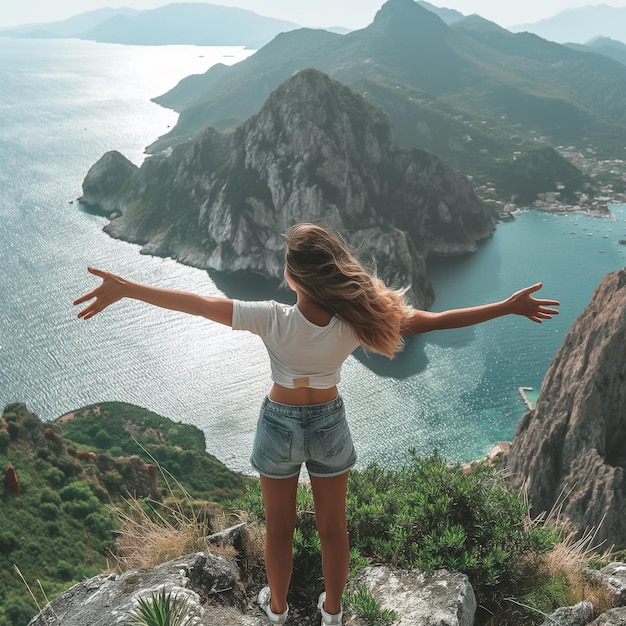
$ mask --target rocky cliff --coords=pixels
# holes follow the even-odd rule
[[[595,292],[591,302],[572,326],[548,371],[535,409],[526,414],[520,422],[504,463],[516,487],[526,483],[534,513],[551,509],[562,490],[571,491],[563,504],[563,513],[577,528],[599,527],[598,540],[606,540],[610,544],[626,544],[626,481],[624,472],[626,458],[626,268],[607,275]]]
[[[271,94],[260,112],[229,134],[207,128],[191,140],[148,158],[139,169],[118,153],[108,153],[91,168],[83,184],[83,203],[100,207],[114,219],[104,229],[113,236],[144,245],[144,253],[171,256],[184,263],[223,272],[251,271],[281,281],[283,269],[283,232],[295,222],[320,221],[345,234],[365,261],[375,260],[380,277],[394,286],[411,288],[416,304],[424,307],[432,302],[432,292],[425,274],[424,261],[430,253],[465,253],[475,250],[478,241],[492,235],[496,217],[476,198],[469,180],[426,151],[397,148],[386,115],[366,102],[364,98],[315,69],[300,71]]]

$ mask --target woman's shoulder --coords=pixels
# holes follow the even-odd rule
[[[233,308],[238,311],[246,313],[257,313],[261,315],[270,315],[285,316],[290,314],[295,308],[295,304],[288,304],[274,300],[233,300]]]

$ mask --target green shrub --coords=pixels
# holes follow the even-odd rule
[[[58,576],[61,580],[66,582],[71,580],[75,578],[74,566],[70,563],[64,560],[58,560],[56,567],[56,572]]]
[[[52,503],[58,506],[61,504],[61,498],[59,494],[55,491],[50,489],[43,489],[40,493],[40,502],[42,503],[47,502]]]
[[[95,512],[91,512],[86,516],[85,521],[86,526],[93,532],[103,538],[112,539],[112,521],[101,513]]]
[[[37,457],[42,461],[50,460],[49,459],[51,455],[51,451],[47,448],[39,448],[37,451]]]
[[[347,607],[359,616],[365,626],[389,626],[393,623],[397,616],[396,612],[388,609],[382,609],[379,603],[365,586],[357,586],[354,592],[347,592],[344,594],[343,601]]]
[[[152,594],[150,598],[139,598],[138,603],[138,608],[129,614],[131,626],[181,626],[188,621],[189,604],[187,597],[175,596],[163,589],[157,594]]]
[[[112,438],[106,430],[102,429],[96,433],[95,440],[96,445],[102,450],[106,450],[110,446],[112,442]]]
[[[2,429],[0,429],[0,453],[4,453],[7,451],[9,443],[11,438],[9,434],[6,430]]]
[[[106,472],[102,475],[101,480],[104,485],[109,492],[114,493],[122,493],[122,487],[124,480],[118,471],[114,470],[111,470]]]
[[[86,501],[90,500],[94,497],[88,483],[76,481],[69,484],[62,488],[59,493],[61,500],[66,501],[79,500]]]
[[[524,575],[523,564],[529,558],[544,554],[556,544],[557,536],[549,529],[528,525],[528,508],[517,493],[510,492],[503,477],[491,467],[480,466],[464,476],[459,467],[451,467],[436,453],[425,459],[419,459],[411,451],[408,465],[399,471],[387,470],[373,463],[362,472],[352,472],[350,479],[347,506],[351,541],[364,555],[408,569],[417,568],[427,571],[443,568],[467,574],[480,601],[501,596],[504,590],[511,590]]]
[[[94,495],[89,485],[85,482],[76,481],[69,484],[62,488],[59,493],[60,497],[63,502],[63,510],[70,516],[80,520],[84,519],[91,513],[99,511],[102,506],[99,501]]]
[[[0,553],[8,554],[9,553],[19,546],[19,541],[13,532],[9,531],[0,531]]]
[[[54,520],[57,518],[59,511],[58,506],[51,502],[42,502],[39,507],[39,512],[41,516],[44,520]]]
[[[84,519],[99,508],[98,502],[94,499],[95,501],[76,500],[65,502],[62,509],[69,515],[74,518],[80,520]]]
[[[57,458],[53,462],[56,467],[63,472],[64,476],[68,478],[82,473],[82,468],[80,462],[72,458],[62,456]]]
[[[61,532],[61,528],[59,524],[55,522],[48,522],[45,526],[46,533],[49,537],[53,538],[59,536],[60,532]]]
[[[37,610],[33,602],[23,597],[12,596],[8,598],[4,605],[5,614],[9,622],[13,626],[26,626],[32,617],[36,614]]]
[[[65,480],[65,475],[63,471],[56,467],[51,467],[44,472],[44,477],[47,482],[52,486],[57,487],[61,486]]]
[[[14,422],[7,421],[7,430],[10,437],[10,440],[15,441],[19,438],[20,432],[20,428],[18,424]]]
[[[480,466],[465,476],[459,467],[450,467],[437,453],[422,460],[410,451],[408,464],[400,470],[384,469],[375,462],[362,471],[351,472],[348,485],[347,518],[353,564],[360,566],[369,560],[392,564],[407,569],[417,568],[426,571],[443,568],[468,574],[480,604],[490,605],[515,592],[525,573],[525,564],[532,563],[556,544],[557,536],[549,529],[528,524],[528,509],[518,494],[510,492],[503,477],[492,468]],[[298,516],[294,542],[294,586],[308,589],[310,594],[319,588],[321,577],[320,545],[315,526],[312,495],[309,486],[299,484],[297,499]],[[259,486],[248,487],[245,497],[230,504],[233,508],[246,511],[252,520],[264,522],[265,516]]]

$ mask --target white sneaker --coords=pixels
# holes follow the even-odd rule
[[[333,625],[334,626],[342,626],[342,617],[343,613],[342,609],[338,614],[331,614],[327,613],[324,609],[324,602],[326,598],[326,591],[320,594],[318,601],[318,609],[320,610],[322,619],[321,626]]]
[[[269,620],[273,624],[284,624],[286,621],[288,616],[289,606],[283,613],[279,614],[272,612],[270,605],[271,598],[270,587],[268,586],[262,588],[257,597],[257,603],[261,609],[265,612]]]

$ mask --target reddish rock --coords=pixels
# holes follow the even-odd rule
[[[75,457],[81,460],[97,459],[97,454],[94,452],[89,451],[91,452],[78,452]]]
[[[626,389],[626,268],[606,275],[592,297],[592,301],[573,324],[546,375],[536,407],[525,415],[520,422],[508,453],[504,454],[503,465],[511,475],[514,488],[526,485],[533,514],[550,511],[562,492],[567,494],[562,505],[562,517],[567,519],[582,532],[586,527],[600,527],[595,541],[621,545],[626,544]]]
[[[10,491],[15,493],[19,495],[21,492],[21,486],[13,466],[10,463],[5,470],[4,486]]]

